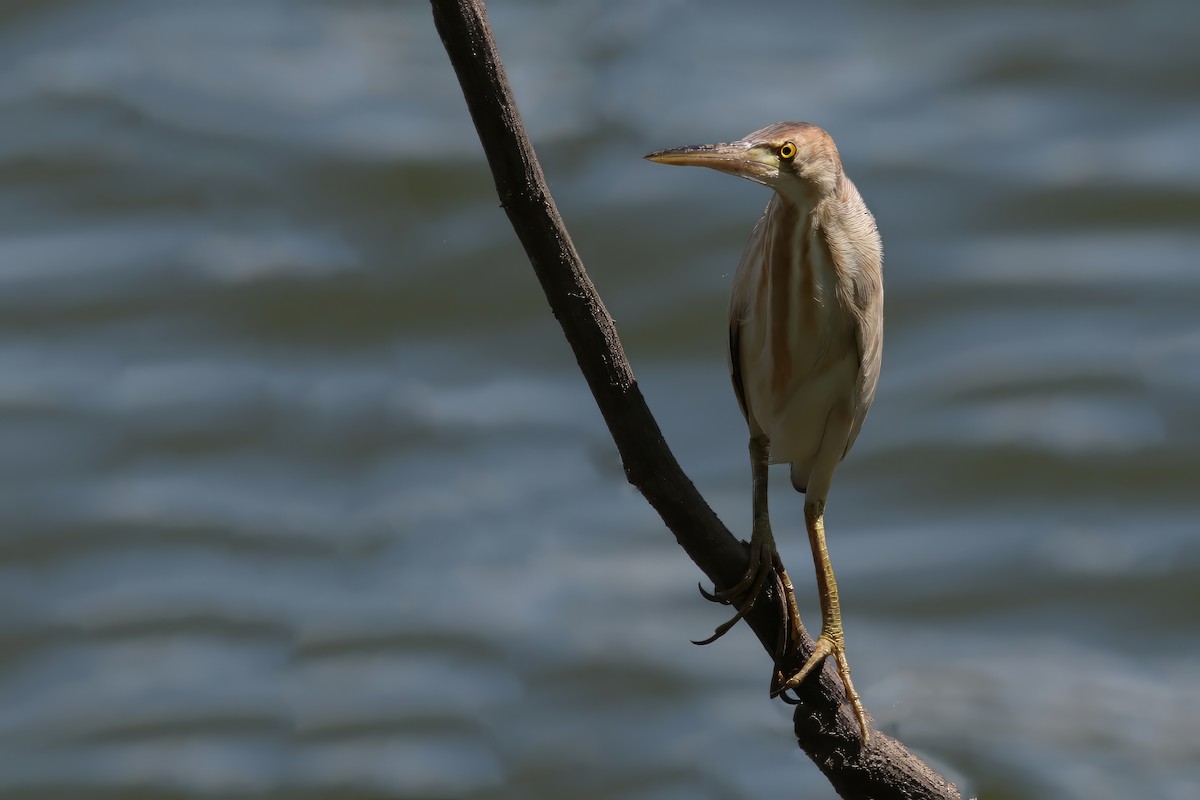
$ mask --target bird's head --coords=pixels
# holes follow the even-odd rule
[[[842,169],[837,149],[831,137],[819,127],[803,122],[780,122],[752,133],[735,142],[680,147],[658,151],[645,156],[648,160],[666,164],[706,167],[761,183],[787,195],[818,196],[833,192],[837,188]]]

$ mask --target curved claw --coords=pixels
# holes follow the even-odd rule
[[[766,585],[767,580],[775,575],[773,564],[760,562],[758,566],[754,567],[734,586],[727,590],[709,593],[700,585],[700,592],[706,599],[727,605],[736,604],[739,610],[731,619],[717,627],[712,635],[706,639],[698,641],[693,640],[693,643],[702,646],[712,643],[723,636],[753,608]],[[746,598],[738,603],[734,598]]]
[[[785,687],[772,694],[772,697],[778,698],[786,704],[795,706],[803,703],[798,697],[794,697],[787,694],[787,687]]]
[[[708,601],[725,605],[730,605],[733,601],[723,596],[725,594],[714,587],[714,592],[707,591],[702,584],[698,584],[699,591],[704,598]]]
[[[711,644],[726,634],[736,623],[740,621],[751,608],[753,604],[753,602],[740,610],[730,619],[716,628],[713,634],[709,637],[703,640],[692,640],[693,644],[700,646]]]

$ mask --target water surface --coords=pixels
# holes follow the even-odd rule
[[[789,709],[766,700],[767,660],[743,629],[703,651],[689,645],[722,618],[694,592],[697,572],[625,479],[607,433],[500,208],[455,81],[423,2],[39,1],[0,10],[0,509],[0,792],[13,797],[832,797],[827,783],[791,742]],[[725,521],[745,535],[750,517],[745,432],[724,369],[725,305],[732,267],[766,196],[762,188],[698,170],[667,170],[639,158],[657,147],[732,139],[782,118],[826,126],[881,226],[887,258],[887,344],[876,406],[832,490],[828,521],[857,685],[878,723],[981,798],[1195,798],[1200,779],[1200,541],[1196,534],[1200,406],[1199,54],[1194,7],[1183,3],[783,3],[547,3],[495,3],[491,13],[506,64],[559,204],[673,450]],[[773,485],[775,527],[810,624],[818,620],[798,497],[780,472]]]

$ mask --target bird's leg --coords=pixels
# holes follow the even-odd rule
[[[784,682],[784,688],[795,688],[830,655],[834,657],[848,699],[861,728],[864,744],[869,738],[869,730],[863,705],[852,683],[849,664],[845,652],[844,636],[837,587],[826,544],[823,518],[824,502],[818,499],[810,499],[805,505],[805,520],[814,561],[822,611],[822,629],[812,653],[800,671]]]
[[[794,596],[788,590],[792,588],[780,561],[770,526],[767,495],[769,454],[769,443],[765,435],[751,436],[749,445],[752,475],[752,528],[748,568],[739,582],[727,589],[713,593],[703,592],[708,599],[737,606],[738,611],[731,619],[716,628],[714,635],[696,644],[708,644],[720,638],[750,611],[774,572],[778,577],[782,596],[787,596],[791,610],[795,608]]]

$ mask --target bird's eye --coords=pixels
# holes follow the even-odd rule
[[[796,145],[791,142],[785,142],[779,149],[779,156],[786,160],[790,160],[796,155],[797,151]]]

